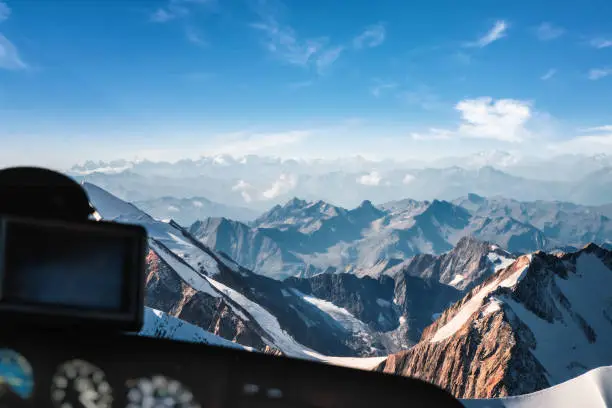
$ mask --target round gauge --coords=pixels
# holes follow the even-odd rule
[[[10,349],[0,349],[0,397],[8,393],[12,392],[22,399],[28,399],[32,395],[34,382],[33,377],[33,370],[27,359],[20,354]]]
[[[51,398],[54,404],[58,408],[110,408],[113,401],[112,390],[109,384],[106,380],[104,372],[99,368],[88,362],[76,359],[67,362],[59,366],[55,374],[52,379],[51,392]]]
[[[127,397],[128,403],[127,408],[200,408],[200,405],[194,401],[193,394],[178,381],[160,375],[149,378],[143,378],[127,381],[128,392]]]

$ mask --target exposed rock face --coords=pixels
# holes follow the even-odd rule
[[[147,259],[147,270],[145,304],[150,307],[160,310],[204,329],[216,335],[244,345],[262,349],[266,346],[260,335],[250,328],[248,323],[230,309],[224,299],[214,297],[202,292],[198,292],[183,282],[173,269],[168,266],[156,253],[150,250]]]
[[[304,293],[309,294],[328,301],[347,310],[359,319],[368,324],[376,330],[381,331],[387,331],[395,329],[398,325],[399,316],[391,301],[393,297],[394,287],[394,280],[385,276],[378,279],[367,277],[359,278],[352,274],[342,273],[336,274],[324,273],[308,278],[289,278],[284,281],[288,286],[292,286]]]
[[[411,349],[391,356],[376,369],[380,371],[418,377],[441,386],[460,398],[487,398],[530,393],[567,380],[596,367],[612,364],[612,321],[605,316],[611,310],[612,264],[612,253],[594,245],[590,245],[574,254],[551,255],[540,252],[521,257],[507,268],[500,271],[473,289],[463,298],[445,311],[433,324],[426,328],[419,343]]]
[[[152,250],[148,257],[148,268],[146,301],[148,306],[161,310],[207,330],[226,339],[262,350],[268,345],[278,348],[268,333],[269,328],[260,325],[270,325],[269,319],[275,319],[284,331],[304,346],[324,354],[346,356],[365,356],[382,355],[399,350],[392,345],[378,339],[376,334],[363,323],[353,317],[357,324],[344,325],[325,309],[319,308],[317,304],[307,301],[299,292],[294,294],[291,287],[282,282],[261,276],[232,263],[221,255],[212,254],[217,265],[216,281],[238,293],[228,297],[223,293],[198,291],[184,282],[170,266]],[[252,309],[246,310],[237,304],[233,296],[243,296],[253,303],[249,308],[262,307],[270,315],[266,317],[252,315]],[[159,242],[155,241],[156,250],[165,251],[165,256],[181,263],[180,258],[170,252]]]
[[[277,356],[284,356],[284,354],[280,350],[273,347],[267,346],[266,346],[263,351],[264,354],[267,354]]]
[[[432,279],[425,279],[404,274],[396,278],[395,293],[394,302],[399,309],[402,318],[399,333],[404,345],[412,345],[419,341],[424,329],[431,324],[432,321],[451,304],[461,297],[461,292],[450,286],[442,284]]]

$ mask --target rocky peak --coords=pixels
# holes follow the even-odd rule
[[[485,198],[477,194],[473,193],[468,193],[467,198],[471,203],[477,204],[481,204],[485,202],[486,200]]]
[[[382,371],[419,377],[437,384],[460,398],[487,398],[530,393],[564,381],[595,367],[612,364],[612,307],[609,290],[612,285],[612,256],[609,252],[592,244],[577,252],[557,256],[541,252],[523,256],[470,290],[463,298],[451,306],[431,325],[425,329],[419,343],[411,349],[389,358],[378,369]]]
[[[493,274],[499,269],[509,265],[515,259],[512,255],[492,244],[478,240],[472,236],[466,236],[461,238],[455,247],[448,252],[438,256],[422,254],[416,256],[392,269],[395,274],[402,273],[412,276],[417,276],[422,278],[433,279],[462,291],[466,291],[479,284],[485,279]]]
[[[455,205],[447,201],[436,200],[432,201],[425,211],[415,217],[418,221],[430,220],[434,219],[441,223],[451,225],[460,228],[466,226],[471,214],[465,209]]]
[[[385,212],[375,207],[370,200],[364,200],[358,207],[354,209],[349,212],[350,217],[356,222],[361,223],[368,223],[373,221],[384,216]]]
[[[292,209],[304,207],[308,205],[308,202],[297,197],[294,197],[286,203],[283,207],[283,208],[287,209],[291,208]]]

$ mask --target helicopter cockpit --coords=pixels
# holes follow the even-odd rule
[[[461,403],[439,388],[421,380],[363,371],[253,352],[135,335],[143,325],[145,259],[147,251],[147,233],[141,226],[91,220],[93,212],[85,192],[78,183],[59,173],[37,168],[14,168],[0,171],[0,318],[4,325],[0,333],[0,407],[109,408],[113,407],[144,408],[172,407],[191,408],[258,407],[317,408],[395,406],[408,407],[462,407]]]

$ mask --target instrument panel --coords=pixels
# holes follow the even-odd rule
[[[419,380],[326,365],[318,363],[226,348],[126,335],[110,335],[44,331],[3,331],[0,335],[0,407],[99,408],[227,408],[303,408],[370,407],[391,404],[404,407],[418,406],[461,407],[461,403],[439,388]]]

